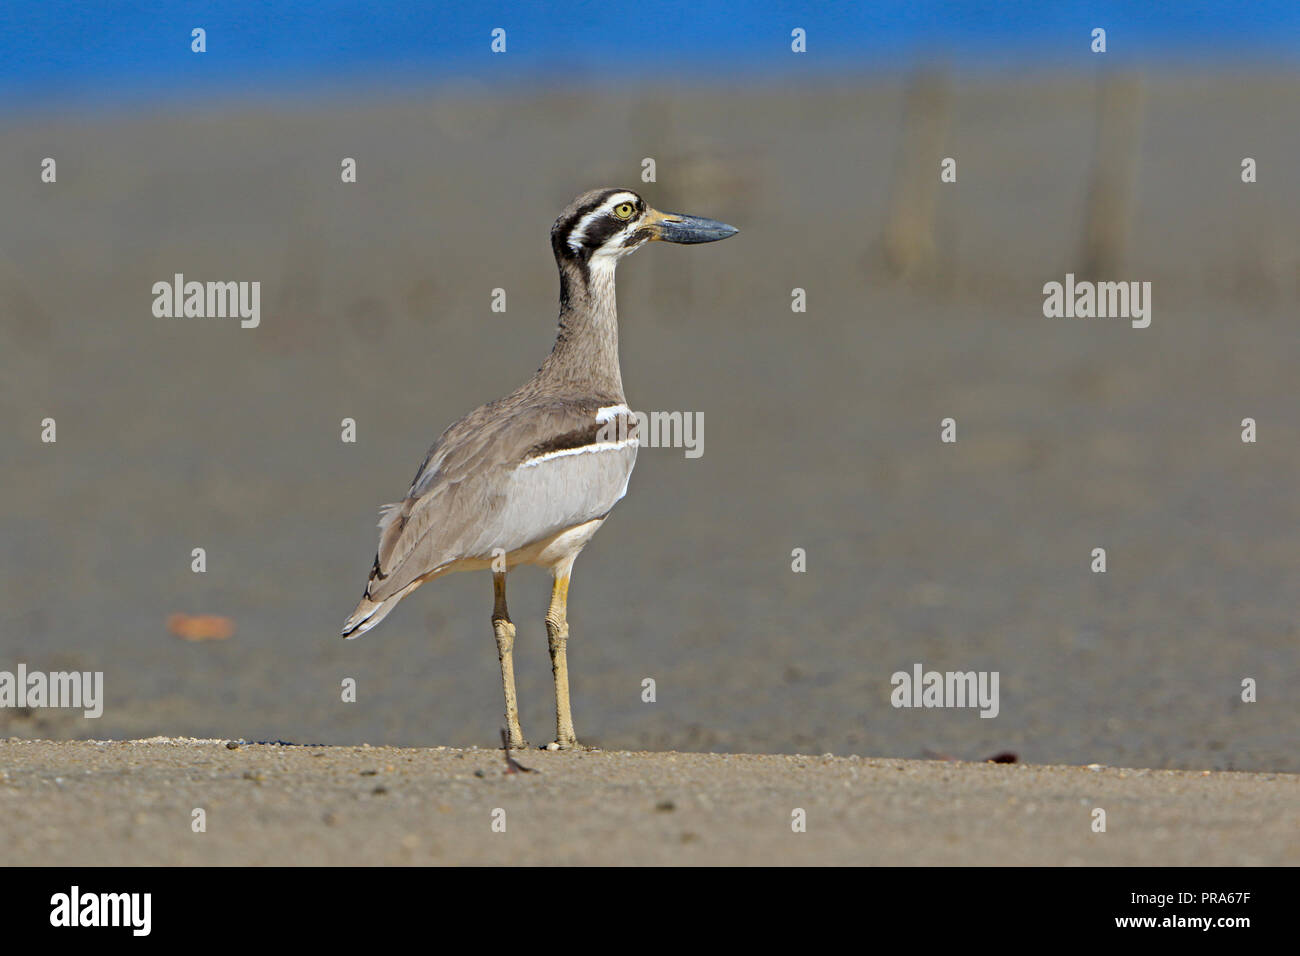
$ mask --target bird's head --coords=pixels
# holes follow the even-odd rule
[[[635,191],[619,188],[606,188],[590,191],[575,199],[556,221],[551,232],[553,248],[558,261],[575,260],[585,263],[604,262],[612,263],[650,241],[660,240],[677,243],[702,243],[724,239],[739,232],[735,227],[707,218],[659,211],[650,206]]]

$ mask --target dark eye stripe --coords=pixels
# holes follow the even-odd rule
[[[599,248],[612,236],[622,230],[623,222],[611,219],[603,219],[589,226],[582,243],[587,249],[594,250]]]

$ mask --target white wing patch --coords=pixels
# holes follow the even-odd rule
[[[619,405],[607,406],[599,408],[596,413],[595,420],[596,424],[602,424],[613,420],[620,416],[631,415],[630,409],[624,403]]]
[[[524,461],[518,467],[519,469],[537,466],[545,462],[564,457],[581,454],[619,450],[630,447],[638,447],[638,440],[634,437],[623,440],[608,442],[597,442],[589,445],[550,452]]]

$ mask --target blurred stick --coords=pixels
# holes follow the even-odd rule
[[[1115,278],[1125,262],[1132,218],[1140,132],[1144,109],[1145,91],[1141,78],[1132,75],[1104,78],[1098,91],[1093,165],[1088,191],[1082,255],[1082,277],[1090,279]]]
[[[505,774],[511,774],[520,772],[527,773],[536,772],[531,768],[526,767],[516,761],[511,755],[511,750],[507,733],[502,727],[500,732],[504,750],[506,765]]]
[[[933,265],[935,254],[935,216],[940,178],[940,164],[950,122],[951,104],[950,81],[946,72],[930,69],[915,74],[909,82],[905,98],[902,135],[891,199],[891,207],[882,242],[885,265],[895,276],[909,277]]]

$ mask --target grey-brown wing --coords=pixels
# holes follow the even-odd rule
[[[498,548],[507,554],[571,527],[605,515],[625,493],[637,450],[634,419],[602,414],[599,403],[554,401],[546,403],[486,406],[449,428],[434,446],[403,501],[388,507],[381,521],[380,544],[368,591],[370,598],[380,600],[451,563],[468,558],[490,559]]]

